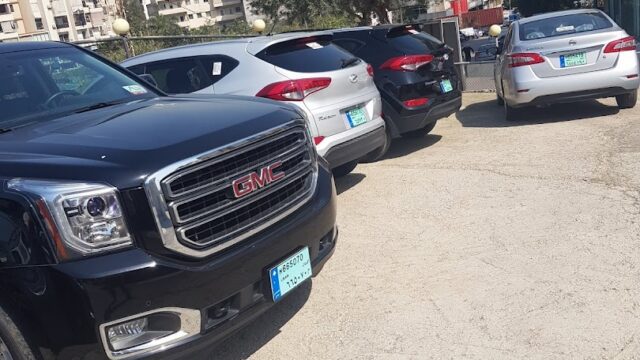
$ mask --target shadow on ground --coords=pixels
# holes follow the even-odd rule
[[[339,195],[349,190],[361,182],[367,176],[361,173],[351,173],[346,176],[335,178],[335,183],[338,196]]]
[[[208,355],[203,357],[201,360],[233,360],[246,359],[270,341],[280,333],[280,329],[301,309],[307,301],[310,295],[312,287],[312,282],[306,282],[250,324],[238,332],[233,335],[211,351]]]
[[[470,104],[465,108],[456,114],[457,119],[465,127],[510,127],[578,120],[588,118],[593,118],[613,115],[619,113],[619,107],[606,105],[594,100],[567,104],[559,104],[546,107],[528,107],[520,110],[519,120],[509,122],[505,120],[504,110],[502,106],[498,106],[495,100],[481,102]]]
[[[434,134],[429,134],[422,137],[403,137],[393,140],[391,147],[385,157],[385,159],[393,159],[402,157],[423,149],[432,146],[441,140],[443,136]]]

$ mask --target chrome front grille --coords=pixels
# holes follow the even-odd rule
[[[165,211],[157,211],[158,221],[165,246],[182,253],[197,257],[206,256],[229,247],[250,236],[297,209],[309,200],[315,188],[317,169],[315,150],[304,126],[298,121],[284,127],[261,134],[255,138],[213,152],[213,156],[201,156],[172,172],[153,176],[153,183],[147,182],[147,194],[151,195],[157,191],[161,199],[157,205]],[[247,196],[235,197],[232,182],[277,162],[282,162],[277,172],[284,172],[284,177],[266,186],[257,188]]]

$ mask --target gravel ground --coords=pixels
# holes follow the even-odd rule
[[[217,348],[213,359],[357,359],[492,358],[640,358],[640,107],[619,112],[614,101],[591,102],[532,110],[523,121],[507,123],[492,94],[466,94],[463,111],[439,122],[432,134],[424,138],[397,141],[386,160],[358,167],[353,174],[338,180],[340,237],[336,253],[319,276],[244,329]]]

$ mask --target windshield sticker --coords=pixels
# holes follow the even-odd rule
[[[213,64],[212,75],[217,76],[221,75],[222,73],[222,63],[220,62],[214,62]]]
[[[566,32],[575,30],[575,27],[571,25],[567,26],[561,26],[556,28],[556,32]]]
[[[147,91],[143,86],[139,85],[130,85],[126,86],[123,86],[123,89],[134,95],[139,95],[148,93],[147,92]]]
[[[323,46],[316,42],[311,42],[306,44],[307,46],[313,49],[319,49],[323,47]]]

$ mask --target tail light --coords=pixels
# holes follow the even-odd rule
[[[380,69],[392,70],[397,71],[415,71],[419,68],[423,66],[432,62],[435,56],[426,54],[428,55],[411,55],[399,57],[395,57],[388,60],[380,66]]]
[[[318,136],[313,138],[314,144],[317,145],[321,143],[325,138],[324,136]]]
[[[403,102],[403,103],[405,106],[410,108],[422,106],[427,104],[429,100],[428,98],[415,98],[417,99],[412,99],[404,101]]]
[[[373,77],[374,75],[374,68],[371,66],[373,65],[367,64],[367,71],[369,75],[369,76]]]
[[[545,62],[544,58],[539,54],[535,53],[514,53],[507,56],[508,60],[508,66],[511,68],[517,67],[537,64]]]
[[[301,101],[311,94],[326,88],[331,84],[331,78],[306,78],[308,79],[290,80],[274,83],[266,86],[255,95],[258,97],[262,97],[280,101]]]
[[[633,36],[629,36],[622,39],[616,40],[609,43],[605,48],[604,53],[613,53],[625,51],[636,51],[636,41]]]

